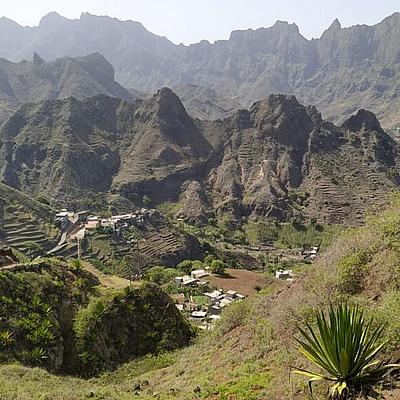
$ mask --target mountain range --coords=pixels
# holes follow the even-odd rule
[[[338,127],[324,120],[314,106],[302,106],[294,96],[272,95],[253,104],[250,110],[239,110],[225,120],[211,121],[195,119],[190,116],[177,95],[169,88],[163,88],[150,98],[128,102],[118,98],[101,95],[81,100],[71,98],[23,104],[0,128],[0,178],[2,182],[31,195],[44,195],[55,205],[106,209],[109,205],[121,209],[144,204],[144,199],[154,205],[166,202],[179,202],[178,215],[193,223],[204,223],[212,211],[228,213],[237,218],[245,217],[287,220],[294,218],[315,218],[323,222],[355,224],[362,221],[365,209],[383,202],[388,191],[399,185],[399,145],[384,131],[373,113],[361,110]]]
[[[163,86],[176,87],[186,86],[186,94],[191,87],[195,92],[211,90],[232,102],[232,106],[250,107],[253,102],[273,93],[295,94],[302,103],[316,105],[326,119],[341,123],[360,108],[368,109],[376,113],[385,128],[396,128],[400,123],[398,115],[399,102],[400,46],[398,39],[400,31],[400,13],[395,13],[374,26],[359,25],[344,29],[336,19],[319,39],[308,40],[302,36],[297,25],[279,21],[271,27],[254,30],[234,31],[228,40],[220,40],[212,44],[206,41],[188,46],[176,45],[167,39],[150,33],[140,23],[84,13],[78,20],[69,20],[55,13],[51,13],[43,17],[38,27],[23,27],[6,18],[0,19],[0,55],[12,61],[30,59],[35,52],[48,61],[67,56],[84,56],[98,51],[115,66],[117,80],[126,87],[152,93]]]

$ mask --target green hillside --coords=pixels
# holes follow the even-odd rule
[[[300,377],[289,378],[290,366],[308,367],[307,361],[297,352],[294,338],[297,324],[307,321],[312,322],[313,311],[327,308],[330,303],[337,304],[345,300],[350,304],[358,304],[364,309],[368,317],[374,316],[377,322],[386,323],[385,338],[388,342],[383,354],[388,359],[397,360],[400,346],[400,317],[398,311],[400,304],[400,197],[396,196],[388,209],[378,216],[369,217],[365,226],[346,230],[303,275],[287,288],[272,292],[267,288],[256,295],[227,308],[215,330],[198,338],[196,343],[182,350],[157,356],[150,356],[125,364],[115,371],[87,380],[50,375],[40,369],[31,369],[14,364],[1,366],[0,385],[3,399],[15,399],[15,392],[21,400],[30,399],[31,393],[40,393],[42,398],[67,400],[91,398],[104,399],[148,399],[153,398],[167,399],[262,400],[308,399],[308,384]],[[400,394],[393,375],[392,384],[375,389],[388,399],[396,399]],[[314,385],[314,396],[316,400],[326,399],[326,386]]]
[[[90,272],[90,265],[86,270],[86,264],[76,261],[69,264],[55,259],[48,259],[28,264],[22,264],[11,269],[0,270],[0,341],[2,362],[16,361],[29,366],[40,366],[54,373],[67,373],[87,377],[105,370],[113,369],[121,363],[148,354],[172,350],[187,345],[195,332],[175,307],[167,295],[156,284],[146,283],[129,286],[127,280],[123,289],[118,280],[110,280],[106,287],[104,277]]]

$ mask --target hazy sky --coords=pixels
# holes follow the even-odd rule
[[[98,15],[108,15],[124,20],[131,19],[141,22],[148,30],[159,35],[166,36],[175,43],[193,43],[205,38],[211,41],[228,38],[232,30],[271,26],[277,20],[296,22],[302,34],[308,38],[319,37],[335,18],[339,18],[343,26],[358,24],[375,24],[386,16],[400,10],[400,0],[60,0],[17,0],[3,1],[0,8],[0,14],[14,20],[23,25],[37,25],[41,17],[51,11],[56,11],[67,18],[78,18],[82,11]]]

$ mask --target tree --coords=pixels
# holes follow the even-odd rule
[[[190,274],[190,273],[193,269],[193,261],[189,260],[185,260],[183,261],[177,265],[177,269],[182,272],[186,274]]]
[[[147,270],[144,279],[158,284],[161,285],[171,282],[175,279],[174,278],[180,275],[179,271],[173,268],[169,268],[159,267],[156,266]]]
[[[33,258],[38,256],[42,254],[43,253],[43,249],[41,245],[33,241],[29,241],[25,243],[24,244],[29,257],[32,261]]]
[[[215,274],[222,275],[226,272],[225,271],[226,266],[224,262],[220,260],[213,260],[211,263],[211,271]]]
[[[204,262],[206,265],[210,266],[213,260],[214,260],[214,256],[210,254],[209,254],[205,257]]]
[[[316,314],[316,329],[312,328],[310,324],[306,323],[307,331],[301,328],[297,327],[302,339],[296,339],[300,346],[299,351],[324,372],[320,373],[298,368],[292,372],[309,378],[310,390],[312,382],[324,380],[332,383],[330,390],[330,399],[340,400],[347,399],[350,393],[366,383],[380,382],[392,368],[400,368],[400,365],[392,364],[385,364],[375,358],[386,343],[380,341],[384,328],[382,324],[375,325],[372,319],[367,323],[363,314],[358,307],[350,307],[346,304],[342,304],[335,309],[331,307],[327,318],[323,311]]]

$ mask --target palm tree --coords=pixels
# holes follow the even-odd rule
[[[311,391],[311,383],[317,381],[327,381],[331,383],[329,399],[341,400],[348,398],[350,392],[366,384],[376,383],[382,380],[392,368],[400,368],[398,364],[386,364],[376,358],[386,343],[381,340],[384,327],[381,323],[375,326],[372,319],[367,322],[358,307],[351,307],[346,304],[342,304],[335,309],[331,305],[327,319],[322,311],[316,314],[316,330],[306,323],[307,331],[299,327],[297,327],[302,339],[295,338],[299,345],[299,351],[323,371],[321,373],[298,368],[292,372],[308,377]]]

